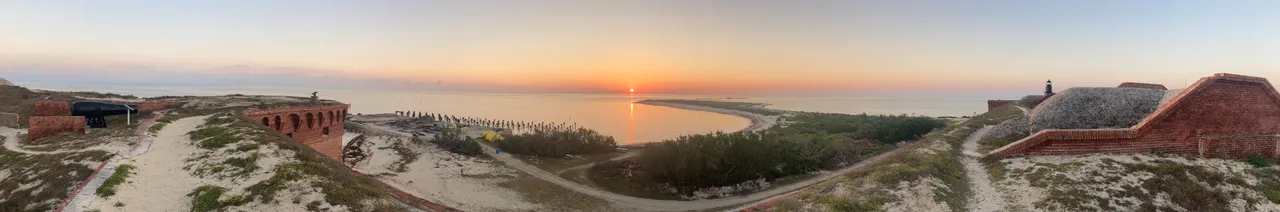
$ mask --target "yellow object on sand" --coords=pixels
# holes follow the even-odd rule
[[[485,139],[490,142],[500,141],[504,139],[504,137],[500,134],[496,132],[492,131],[483,131],[482,134]]]

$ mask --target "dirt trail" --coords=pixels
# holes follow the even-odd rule
[[[80,194],[88,199],[75,201],[67,209],[71,211],[87,210],[96,206],[103,211],[183,211],[190,210],[190,198],[185,196],[195,188],[204,184],[199,179],[191,175],[183,169],[185,164],[184,158],[195,151],[195,147],[190,145],[186,133],[195,130],[199,126],[203,124],[208,116],[198,116],[179,119],[163,128],[145,150],[135,150],[135,154],[128,155],[122,159],[113,158],[113,163],[108,165],[116,165],[127,163],[135,166],[134,173],[128,178],[133,182],[139,182],[120,186],[116,195],[111,198],[121,202],[131,203],[121,207],[107,206],[102,202],[94,202],[94,194]],[[103,180],[114,172],[114,167],[110,167],[110,172],[106,167],[98,174]],[[86,186],[85,191],[95,190],[96,186],[92,189]],[[89,184],[101,185],[101,181]],[[152,139],[151,135],[143,138]]]
[[[891,154],[891,152],[884,153],[842,169],[826,173],[801,182],[794,183],[772,188],[764,191],[745,195],[718,199],[690,201],[660,200],[640,198],[622,195],[609,192],[583,185],[561,178],[557,175],[525,163],[509,154],[494,154],[494,149],[485,145],[481,145],[486,153],[514,168],[544,180],[581,193],[597,197],[609,201],[618,207],[644,211],[679,211],[702,210],[741,205],[750,203],[803,188],[858,169],[876,161],[878,161]],[[900,151],[900,148],[893,151]]]
[[[577,192],[603,199],[610,202],[616,207],[628,211],[681,211],[704,210],[743,205],[784,194],[810,186],[858,169],[880,160],[904,148],[900,148],[876,156],[844,168],[826,173],[803,181],[776,187],[763,191],[751,194],[717,199],[688,201],[664,200],[647,199],[617,194],[576,183],[560,177],[556,174],[543,170],[514,157],[510,154],[494,154],[495,149],[487,145],[480,145],[485,153],[504,163],[508,166],[526,173],[543,180]],[[377,129],[407,137],[412,135],[402,131],[393,130],[386,127],[377,127]],[[371,124],[363,124],[367,126],[374,126]]]
[[[967,206],[968,211],[980,212],[991,211],[1002,211],[1006,206],[1006,202],[1003,195],[992,186],[989,176],[983,163],[979,160],[981,156],[976,157],[967,153],[960,159],[964,166],[965,172],[970,182],[971,189],[969,202]],[[965,141],[962,146],[964,152],[975,152],[980,146],[977,142],[989,132],[992,126],[986,126],[971,134]]]
[[[58,211],[81,211],[93,203],[94,193],[105,181],[110,176],[114,174],[121,161],[127,159],[142,155],[148,152],[154,140],[153,136],[149,136],[149,128],[154,124],[156,120],[163,117],[169,110],[155,111],[152,116],[139,121],[138,126],[134,129],[134,134],[140,136],[135,146],[128,152],[121,152],[104,162],[89,180],[81,184],[81,187],[69,197],[70,201],[65,202]],[[87,151],[94,150],[94,148],[91,148],[77,151]],[[56,152],[47,152],[44,154],[51,154]]]

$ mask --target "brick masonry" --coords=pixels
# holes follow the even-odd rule
[[[302,143],[335,160],[341,161],[342,151],[341,143],[344,132],[345,118],[350,105],[339,105],[304,107],[292,107],[258,110],[251,110],[244,112],[245,116],[257,122],[288,136],[297,142]]]
[[[1165,86],[1158,84],[1143,83],[1133,82],[1125,82],[1116,87],[1121,88],[1142,88],[1151,89],[1164,90],[1168,90]]]
[[[1201,79],[1133,127],[1122,129],[1056,129],[1044,130],[988,153],[987,157],[1004,157],[1023,154],[1028,155],[1049,155],[1103,153],[1153,152],[1228,158],[1234,158],[1261,155],[1275,157],[1280,140],[1271,136],[1280,135],[1280,93],[1264,78],[1230,74],[1216,74]]]
[[[35,116],[56,116],[69,115],[71,112],[69,103],[64,101],[39,101],[34,103]]]
[[[35,116],[28,119],[30,128],[28,130],[27,139],[29,142],[36,143],[41,138],[59,134],[57,133],[67,132],[83,134],[85,131],[85,118],[82,116]]]
[[[0,112],[0,127],[20,128],[20,115],[13,113],[8,113]]]
[[[988,110],[989,111],[994,110],[994,109],[1005,105],[1012,104],[1017,102],[1017,100],[987,100]]]

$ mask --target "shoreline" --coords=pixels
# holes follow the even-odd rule
[[[780,116],[770,116],[738,110],[711,107],[676,103],[652,101],[638,101],[637,104],[668,107],[672,108],[689,110],[715,113],[735,116],[747,119],[751,122],[747,127],[736,132],[749,131],[759,131],[770,128],[776,125]]]

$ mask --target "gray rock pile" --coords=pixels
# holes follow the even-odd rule
[[[1156,110],[1167,92],[1163,90],[1133,88],[1070,88],[1047,99],[1030,112],[1030,123],[1031,133],[1046,129],[1092,129],[1125,128],[1131,127]]]

